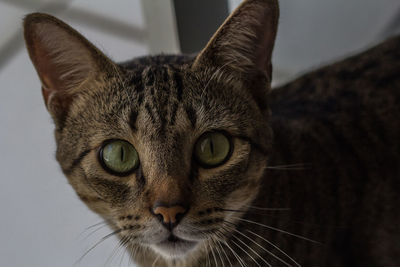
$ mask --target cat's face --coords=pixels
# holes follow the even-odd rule
[[[146,67],[138,70],[122,70],[119,76],[110,77],[103,84],[99,83],[72,106],[62,129],[57,134],[58,151],[57,157],[75,190],[86,204],[104,217],[117,229],[124,229],[119,233],[123,237],[129,237],[131,242],[150,247],[167,256],[181,256],[218,234],[234,220],[230,218],[237,213],[229,210],[242,210],[255,197],[266,159],[263,149],[271,140],[268,127],[262,114],[249,93],[238,86],[223,83],[203,72],[190,71],[190,65],[179,69],[167,65]],[[171,229],[162,224],[164,218],[154,213],[158,205],[168,207],[181,206],[183,210],[171,215],[177,222]],[[168,241],[173,236],[179,239],[172,242]]]
[[[235,44],[226,51],[226,44],[217,44],[222,37],[217,33],[210,45],[194,60],[181,64],[158,63],[162,58],[147,58],[148,64],[128,68],[110,61],[82,37],[66,25],[52,17],[41,14],[35,14],[25,20],[25,35],[32,60],[42,81],[45,102],[56,123],[57,159],[67,177],[81,199],[93,210],[102,216],[121,238],[124,244],[149,248],[167,258],[182,258],[207,248],[213,239],[226,239],[238,218],[257,194],[271,143],[271,134],[267,121],[268,112],[265,102],[269,79],[270,51],[252,59],[266,58],[261,63],[241,62],[224,59],[225,54],[240,56],[242,49],[234,52]],[[231,28],[243,22],[230,19]],[[245,37],[251,40],[260,38],[255,35]],[[249,11],[261,6],[249,6]],[[272,50],[273,39],[267,45]],[[242,13],[247,11],[242,6]]]

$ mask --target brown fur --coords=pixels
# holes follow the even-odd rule
[[[400,115],[399,38],[391,40],[363,54],[311,73],[281,88],[269,92],[271,77],[271,56],[276,34],[279,12],[276,0],[247,0],[232,14],[195,59],[184,56],[161,56],[141,58],[119,64],[112,62],[75,31],[56,18],[43,14],[31,14],[25,20],[25,35],[28,51],[42,81],[45,102],[56,123],[57,159],[70,183],[87,206],[103,217],[140,266],[283,266],[287,265],[318,266],[395,266],[400,249],[398,242],[400,237],[398,204],[399,190],[400,131],[398,121]],[[140,157],[140,167],[128,176],[116,176],[105,171],[99,161],[99,151],[106,140],[123,139],[134,145]],[[232,155],[223,165],[213,168],[202,168],[193,157],[193,146],[203,133],[216,130],[227,133],[233,145]],[[172,222],[171,214],[181,213],[182,217],[173,230],[174,235],[186,240],[196,240],[198,246],[184,254],[174,254],[177,250],[166,251],[156,245],[170,237],[170,231],[160,221],[160,212]]]

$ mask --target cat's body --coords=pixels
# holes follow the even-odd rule
[[[73,29],[51,16],[40,14],[29,15],[25,21],[25,37],[30,55],[41,79],[45,103],[56,124],[57,160],[80,198],[114,230],[109,236],[117,235],[139,266],[396,266],[400,254],[399,197],[400,127],[398,121],[400,114],[399,53],[400,39],[396,38],[366,53],[311,73],[281,88],[269,91],[272,70],[270,61],[275,38],[279,11],[276,0],[246,0],[228,19],[201,53],[194,58],[179,56],[146,57],[119,64],[112,62]]]
[[[285,266],[282,262],[260,249],[259,244],[290,264],[295,263],[255,233],[278,245],[286,253],[303,266],[397,266],[400,247],[400,214],[398,210],[400,179],[400,37],[396,37],[359,55],[317,70],[279,88],[272,90],[269,96],[269,103],[272,111],[271,122],[274,138],[274,146],[258,197],[253,203],[256,208],[248,210],[238,230],[255,241],[251,241],[239,233],[235,235],[275,266]],[[140,66],[170,64],[176,66],[193,63],[193,58],[185,56],[155,56],[136,59],[121,65],[134,71]],[[296,234],[302,237],[291,236],[257,224],[263,224]],[[238,254],[251,264],[256,264],[245,252],[238,250]],[[265,262],[253,254],[254,258],[264,267]],[[216,265],[222,265],[218,256]],[[152,256],[144,262],[152,262]],[[245,230],[250,229],[255,235]]]
[[[304,266],[395,266],[399,265],[400,241],[400,214],[398,206],[400,200],[400,36],[359,55],[316,71],[271,92],[270,99],[272,114],[271,120],[275,143],[274,155],[270,162],[270,166],[301,164],[287,170],[279,169],[267,169],[264,187],[255,206],[288,207],[291,211],[271,213],[275,218],[252,216],[252,220],[259,221],[322,242],[320,245],[280,235],[278,244],[285,243],[287,252],[298,260]],[[263,234],[274,236],[270,230],[264,229]]]

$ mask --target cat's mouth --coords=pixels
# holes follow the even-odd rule
[[[193,241],[185,240],[174,235],[175,234],[171,234],[168,238],[161,242],[154,245],[155,250],[167,257],[174,258],[178,258],[183,256],[187,254],[187,253],[195,248],[198,242]]]

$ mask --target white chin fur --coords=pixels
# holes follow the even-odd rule
[[[197,243],[193,242],[181,242],[175,243],[165,242],[161,242],[163,243],[155,244],[150,246],[154,251],[162,256],[167,259],[174,259],[185,258],[190,252],[194,250],[197,245]]]

